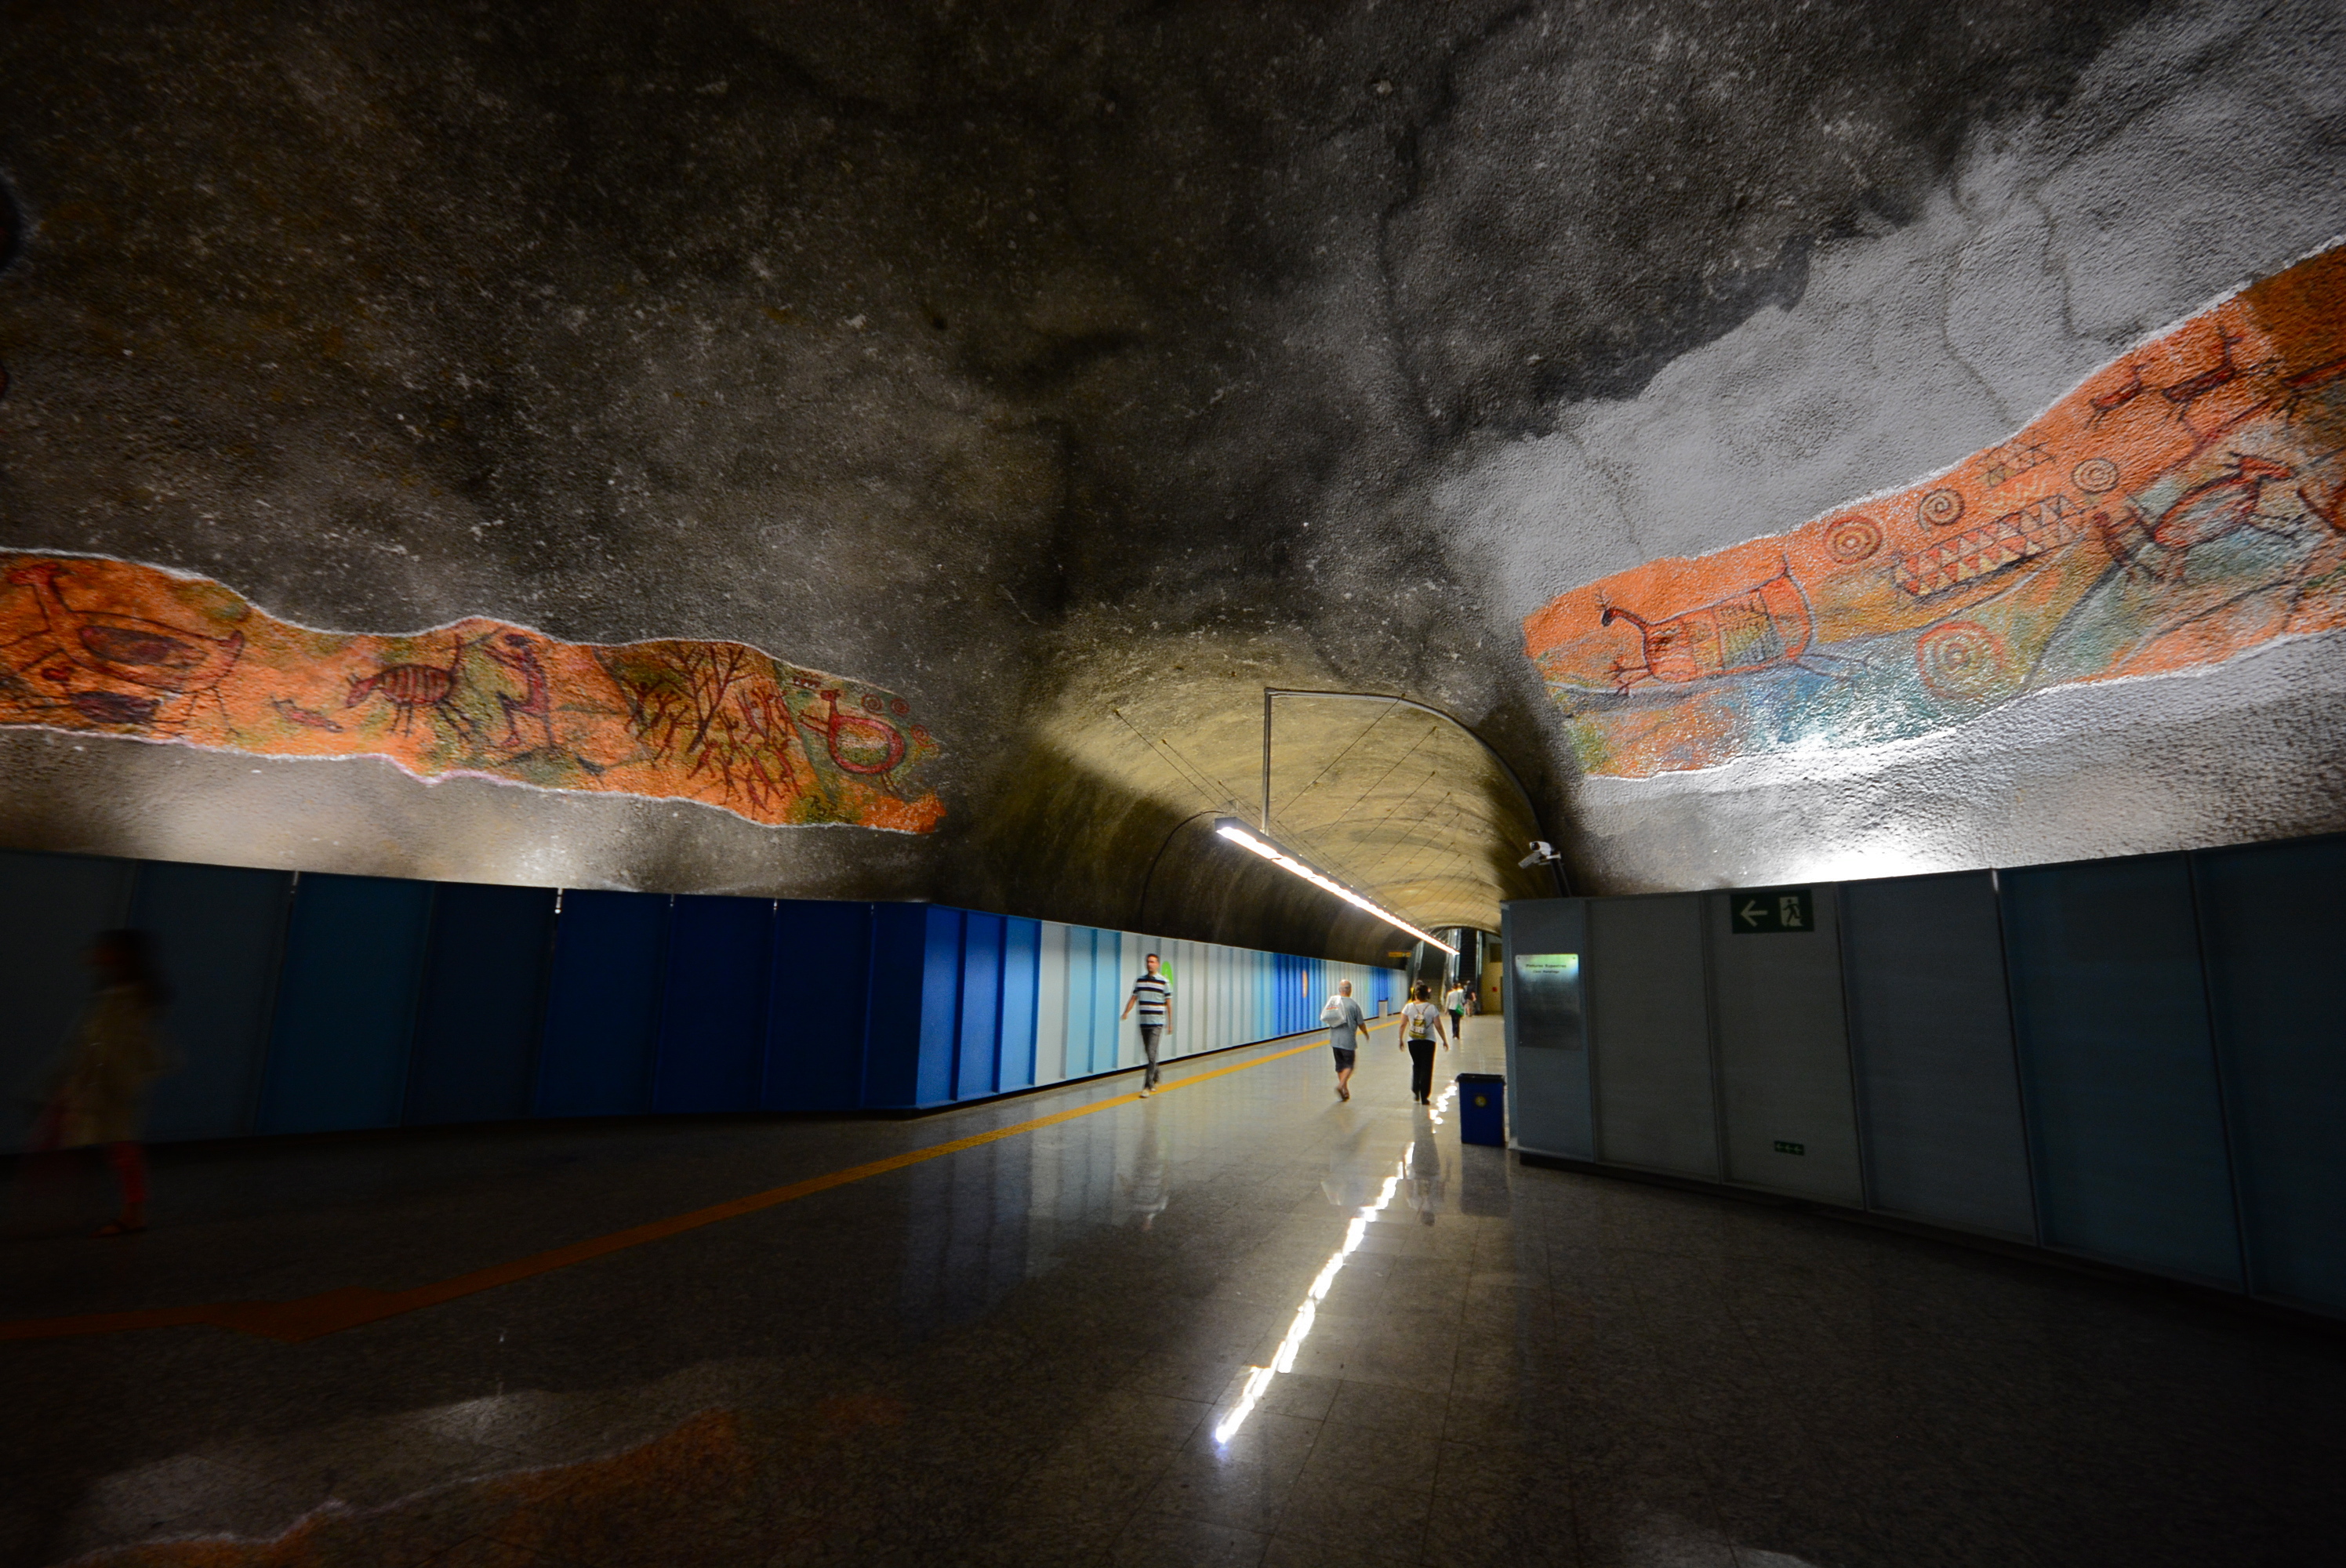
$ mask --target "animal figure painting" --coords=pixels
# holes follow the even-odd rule
[[[925,833],[942,821],[943,805],[923,777],[941,748],[904,698],[864,684],[789,665],[743,643],[659,640],[616,646],[565,643],[527,628],[478,617],[413,635],[378,636],[320,632],[271,617],[219,583],[109,557],[0,554],[0,726],[31,726],[273,756],[381,757],[427,781],[462,774],[539,788],[699,800],[766,825],[833,823]]]
[[[1564,712],[1584,771],[1638,779],[1792,748],[1867,746],[1956,725],[2021,695],[2055,686],[2204,668],[2280,637],[2324,634],[2346,626],[2346,247],[2337,247],[2244,289],[2147,341],[2096,373],[2013,438],[1907,490],[1841,507],[1798,528],[1698,557],[1658,560],[1562,595],[1525,620],[1525,648]]]

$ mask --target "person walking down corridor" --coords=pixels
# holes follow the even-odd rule
[[[1147,1067],[1141,1095],[1150,1095],[1158,1083],[1160,1044],[1170,1024],[1170,986],[1162,975],[1159,955],[1151,952],[1145,958],[1146,972],[1135,983],[1119,1020],[1131,1015],[1137,1006],[1139,1012],[1139,1025]]]
[[[1454,1042],[1463,1039],[1463,1021],[1470,1003],[1470,994],[1461,981],[1454,983],[1445,995],[1443,1004],[1450,1017],[1450,1035]]]
[[[1431,986],[1421,983],[1412,987],[1411,999],[1402,1009],[1401,1044],[1412,1058],[1412,1095],[1417,1103],[1430,1105],[1434,1055],[1437,1044],[1447,1049],[1441,1013],[1431,999]]]
[[[1350,1101],[1349,1083],[1355,1067],[1359,1033],[1366,1023],[1362,1009],[1352,995],[1352,982],[1341,982],[1336,994],[1331,997],[1323,1008],[1321,1023],[1329,1028],[1329,1039],[1335,1064],[1337,1095],[1341,1101]]]
[[[56,1070],[34,1144],[36,1150],[102,1146],[117,1177],[123,1200],[120,1215],[96,1233],[101,1236],[128,1235],[146,1228],[147,1168],[138,1140],[148,1085],[170,1064],[157,1035],[156,1015],[168,997],[154,972],[150,946],[144,932],[117,929],[99,935],[87,955],[97,989]]]

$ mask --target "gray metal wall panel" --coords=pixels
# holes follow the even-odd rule
[[[1814,930],[1737,935],[1729,930],[1731,907],[1749,893],[1719,892],[1704,895],[1711,941],[1711,997],[1722,1094],[1728,1180],[1827,1202],[1862,1207],[1863,1188],[1841,984],[1835,890],[1819,884],[1813,888]],[[1780,1142],[1798,1145],[1799,1155],[1778,1149]]]
[[[1503,1019],[1508,1051],[1511,1134],[1515,1147],[1578,1159],[1596,1158],[1584,1007],[1563,1018],[1548,1016],[1544,1009],[1526,1006],[1518,986],[1515,960],[1524,955],[1579,954],[1585,962],[1587,944],[1586,899],[1519,901],[1503,905],[1504,947],[1508,957]]]
[[[1842,884],[1840,892],[1850,1030],[1870,1201],[1880,1211],[2032,1241],[2035,1228],[1993,874],[1982,871]]]
[[[2169,854],[2005,871],[2000,877],[2017,1044],[2044,1242],[2122,1264],[2242,1288],[2241,1262],[2232,1180],[2188,870],[2184,856]]]
[[[2346,1315],[2346,1166],[2338,1154],[2341,1128],[2346,1128],[2346,1013],[2339,1005],[2339,967],[2346,949],[2346,836],[2199,852],[2193,857],[2217,1046],[2222,1069],[2252,1290],[2298,1305]]]
[[[1600,1160],[1715,1180],[1720,1176],[1703,965],[1700,894],[1592,900],[1589,909],[1589,953],[1583,972],[1589,1011],[1596,1147]]]

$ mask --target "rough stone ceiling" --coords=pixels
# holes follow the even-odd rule
[[[217,576],[276,613],[318,626],[390,631],[493,614],[577,640],[729,636],[906,692],[940,718],[947,827],[921,844],[747,830],[710,813],[536,801],[460,781],[419,799],[397,781],[199,758],[101,759],[12,738],[16,838],[102,848],[248,844],[355,869],[476,874],[940,900],[1316,951],[1382,952],[1385,933],[1180,839],[1184,817],[1257,793],[1263,685],[1403,693],[1457,715],[1508,759],[1569,851],[1572,771],[1519,646],[1514,546],[1451,535],[1433,502],[1464,475],[1804,292],[1818,255],[1917,224],[1967,148],[2006,123],[2062,114],[2082,71],[2156,4],[1542,4],[1166,6],[741,0],[698,6],[281,4],[10,7],[0,52],[12,96],[0,166],[31,221],[23,260],[0,280],[0,524],[12,546],[112,553]],[[1543,890],[1513,864],[1533,830],[1480,748],[1396,713],[1331,704],[1281,712],[1278,815],[1312,850],[1419,918],[1489,923],[1496,900]],[[1542,540],[1546,579],[1585,582],[1622,547],[1567,517]],[[2256,25],[2311,35],[2319,9]]]

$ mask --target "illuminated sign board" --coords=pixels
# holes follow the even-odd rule
[[[1515,955],[1515,988],[1510,1005],[1515,1013],[1517,1046],[1577,1050],[1584,1047],[1580,983],[1580,956],[1576,953],[1521,953]]]

